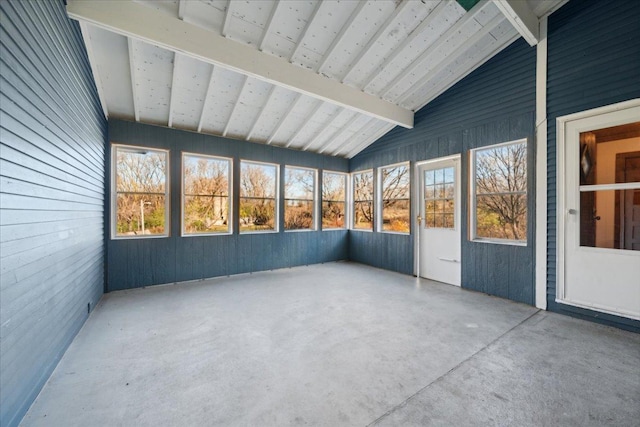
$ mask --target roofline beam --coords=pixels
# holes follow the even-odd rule
[[[316,99],[356,111],[389,123],[412,129],[414,117],[413,112],[339,82],[322,76],[309,70],[296,66],[276,57],[260,52],[254,48],[228,39],[210,31],[130,0],[121,0],[116,8],[109,0],[68,0],[67,11],[70,18],[89,23],[124,36],[130,37],[236,72],[310,96]]]
[[[445,69],[450,66],[453,61],[458,58],[460,54],[470,49],[474,45],[469,45],[465,40],[445,58],[423,76],[418,86],[417,90],[415,86],[410,87],[395,99],[398,103],[402,103],[408,99],[413,93],[425,86],[432,78]],[[476,40],[479,40],[486,36],[504,21],[504,17],[498,14],[479,31],[471,36]]]
[[[96,66],[97,62],[96,61],[87,24],[80,22],[80,28],[83,38],[85,42],[87,53],[89,60],[89,64],[93,73],[97,91],[100,102],[105,118],[109,117],[108,113],[108,109],[104,92],[103,86],[98,67]]]
[[[186,9],[187,4],[187,0],[178,0],[178,18],[182,20],[184,19],[184,17]]]
[[[267,22],[268,22],[263,32],[261,40],[258,46],[260,47],[258,47],[261,52],[264,50],[265,42],[269,33],[270,33],[274,18],[276,14],[281,3],[280,1],[277,1],[273,7]]]
[[[265,102],[261,108],[259,113],[253,123],[247,136],[244,140],[250,140],[253,135],[254,132],[266,109],[266,108],[271,100],[273,95],[275,91],[276,86],[274,84],[271,88],[269,93]]]
[[[272,132],[266,143],[269,145],[281,129],[284,123],[289,116],[292,111],[296,108],[300,101],[303,97],[300,93],[295,101],[291,103],[287,111],[281,118],[275,129]]]
[[[367,5],[367,1],[359,1],[356,7],[342,27],[340,31],[337,35],[333,40],[330,46],[325,53],[323,57],[317,70],[318,73],[322,73],[322,71],[333,54],[336,48],[342,41],[347,31],[352,27],[353,23],[358,17],[364,8]]]
[[[332,141],[324,147],[321,148],[318,152],[320,155],[326,151],[331,147],[333,147],[342,135],[345,132],[362,116],[357,113],[354,113],[353,117],[342,127],[327,139]]]
[[[294,57],[296,56],[299,50],[303,44],[305,38],[323,3],[322,1],[318,1],[313,11],[302,32],[298,42],[295,47],[289,58],[289,62],[292,62]]]
[[[409,75],[417,71],[423,61],[440,47],[451,37],[456,33],[459,32],[462,27],[474,19],[487,3],[483,2],[478,4],[463,16],[452,26],[448,29],[425,50],[416,58],[411,62],[409,66],[396,76],[392,81],[387,84],[383,90],[379,92],[383,98],[401,81]]]
[[[306,117],[298,129],[291,137],[285,146],[285,148],[289,148],[293,142],[315,115],[322,107],[325,104],[322,102],[317,102],[316,106],[313,109]]]
[[[225,9],[225,13],[221,30],[221,36],[226,38],[227,37],[228,27],[230,23],[231,12],[230,12],[232,1],[233,0],[229,0]]]
[[[387,34],[391,25],[395,20],[404,10],[407,6],[412,3],[408,0],[402,0],[402,4],[398,6],[374,35],[360,51],[354,60],[351,64],[349,69],[341,80],[343,83],[356,68],[362,59],[379,40],[382,35]]]
[[[199,132],[201,132],[203,126],[205,113],[207,106],[213,87],[213,83],[215,70],[215,66],[212,66],[209,81],[206,92],[201,113],[197,130]]]
[[[362,87],[363,91],[386,69],[388,64],[392,63],[395,58],[411,43],[416,39],[437,16],[447,5],[447,2],[442,1],[435,7],[431,11],[423,21],[412,31],[409,34],[399,45],[393,49],[389,57],[383,58],[373,72],[366,80]]]
[[[173,127],[173,111],[175,96],[175,89],[177,77],[177,68],[179,53],[175,52],[174,55],[173,67],[172,80],[170,91],[169,112],[168,127]]]
[[[500,11],[520,34],[529,44],[531,46],[535,46],[539,41],[539,20],[538,18],[529,7],[526,1],[516,0],[494,0],[494,3]]]
[[[131,38],[127,38],[127,43],[129,60],[130,64],[130,72],[132,87],[132,92],[134,113],[135,121],[138,122],[140,121],[139,105],[139,101],[137,98],[136,81],[135,62],[135,58],[133,50],[133,41]]]
[[[226,124],[223,131],[222,136],[226,137],[227,134],[232,121],[235,114],[239,105],[241,104],[240,100],[246,87],[249,77],[245,75],[244,81],[238,95],[236,102],[235,102]]]

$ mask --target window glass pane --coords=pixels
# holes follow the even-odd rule
[[[272,231],[277,230],[276,204],[277,184],[277,174],[278,166],[271,164],[263,164],[241,161],[240,188],[240,198],[239,216],[240,232]]]
[[[251,198],[240,198],[240,232],[253,231],[271,231],[276,229],[276,222],[275,224],[276,212],[275,199]]]
[[[424,174],[425,185],[431,185],[435,183],[435,172],[432,170],[427,170],[429,171],[425,171]]]
[[[476,233],[477,237],[499,239],[520,240],[526,240],[527,222],[527,200],[526,195],[516,194],[510,194],[506,195],[477,195],[476,215],[477,229]]]
[[[184,189],[183,198],[183,234],[190,234],[230,232],[229,212],[229,193],[231,160],[204,156],[183,154],[183,183]]]
[[[410,179],[409,168],[406,164],[392,167],[381,168],[382,200],[382,231],[389,231],[407,233],[410,231]]]
[[[447,183],[453,183],[454,181],[454,167],[444,168],[444,182]]]
[[[285,230],[293,230],[314,229],[315,227],[313,216],[314,206],[315,182],[315,171],[313,170],[285,166]]]
[[[168,188],[166,184],[167,160],[167,152],[144,148],[114,146],[115,162],[115,212],[114,237],[139,237],[153,235],[168,235],[166,204]]]
[[[473,151],[475,164],[474,175],[476,208],[474,213],[476,226],[475,233],[476,238],[515,240],[516,241],[527,241],[527,142],[516,142]]]
[[[345,220],[346,180],[347,175],[343,174],[327,172],[323,172],[322,195],[323,200],[322,205],[322,225],[323,229],[346,228]]]
[[[354,229],[373,229],[373,217],[374,213],[373,204],[373,171],[353,173],[353,201],[354,199],[353,225]]]

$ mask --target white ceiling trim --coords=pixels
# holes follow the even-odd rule
[[[409,88],[399,96],[397,97],[396,101],[402,103],[408,99],[411,95],[425,85],[436,75],[448,67],[463,53],[473,47],[465,40],[455,49],[451,52],[433,68],[426,73],[421,79],[421,82],[417,88],[414,86]],[[486,36],[497,27],[500,23],[504,21],[504,17],[500,14],[498,14],[479,31],[472,35],[474,39],[479,40]]]
[[[535,46],[539,41],[539,22],[538,18],[529,7],[526,1],[516,0],[494,0],[495,5],[500,10],[513,26],[531,46]]]
[[[260,51],[263,51],[265,46],[265,42],[268,36],[271,32],[271,28],[274,20],[274,18],[277,13],[278,9],[283,2],[277,1],[273,7],[268,20],[267,24],[264,29],[261,40],[258,46]]]
[[[234,104],[231,112],[223,131],[222,136],[226,137],[229,129],[239,105],[241,104],[240,100],[241,100],[243,93],[247,85],[249,78],[248,76],[245,76],[242,86],[238,94],[237,100]]]
[[[294,49],[289,58],[289,62],[292,62],[294,57],[295,57],[304,44],[305,39],[312,24],[317,15],[321,8],[323,3],[322,1],[318,1],[313,12],[310,17],[307,21],[304,29]]]
[[[208,104],[213,88],[214,72],[215,74],[216,67],[212,66],[209,80],[205,96],[201,113],[197,130],[197,131],[201,133],[204,122],[205,114]]]
[[[276,86],[272,85],[266,100],[260,109],[260,110],[249,131],[245,140],[249,141],[253,135],[253,134],[265,111],[272,98],[276,88]]]
[[[465,25],[475,18],[484,8],[487,4],[486,0],[485,2],[479,3],[447,30],[422,53],[412,61],[410,65],[395,77],[383,90],[379,92],[382,97],[387,96],[396,85],[407,77],[417,72],[423,61],[437,50]],[[454,55],[451,52],[449,56]],[[475,34],[471,36],[475,38]]]
[[[231,6],[233,2],[229,0],[225,9],[225,13],[222,27],[221,32],[222,37],[227,37],[229,25],[231,20],[232,13],[231,10]]]
[[[258,51],[251,47],[219,36],[214,33],[151,8],[128,0],[118,1],[118,7],[114,7],[111,1],[99,0],[91,1],[69,0],[67,11],[71,18],[84,21],[131,38],[135,38],[168,50],[181,53],[199,60],[226,68],[230,70],[302,93],[317,99],[350,109],[405,128],[413,128],[413,112],[356,89]]]
[[[177,71],[178,63],[180,55],[178,53],[174,53],[173,69],[172,76],[172,81],[170,90],[169,113],[168,123],[168,127],[173,127],[173,117],[175,97],[175,91],[177,80]]]
[[[80,21],[80,27],[83,38],[84,39],[91,69],[93,74],[99,98],[101,105],[105,118],[109,119],[108,108],[104,92],[103,84],[98,67],[96,66],[97,62],[94,52],[89,31],[86,24]]]
[[[136,123],[140,121],[140,102],[137,96],[137,81],[136,74],[135,57],[133,44],[134,42],[130,37],[127,41],[128,53],[130,65],[131,79],[132,88],[133,106],[135,118]]]

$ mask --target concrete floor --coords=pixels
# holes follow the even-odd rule
[[[523,305],[441,284],[350,263],[334,263],[107,294],[97,306],[21,424],[27,426],[194,426],[371,425],[548,425],[588,426],[593,425],[640,425],[640,335],[545,312]]]

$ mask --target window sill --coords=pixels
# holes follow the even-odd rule
[[[480,243],[494,244],[499,245],[507,245],[512,246],[527,247],[528,245],[527,241],[520,241],[501,239],[474,238],[470,240],[471,242]]]

